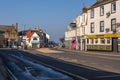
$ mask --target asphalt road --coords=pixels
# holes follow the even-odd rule
[[[92,65],[91,64],[91,62],[95,64],[96,63],[98,63],[100,67],[105,67],[102,65],[115,65],[119,66],[120,65],[116,62],[119,62],[119,60],[111,59],[103,58],[95,56],[97,55],[93,56],[81,54],[75,55],[75,53],[68,53],[68,52],[56,54],[55,53],[51,54],[51,55],[55,57],[55,56],[59,57],[62,56],[62,58],[65,58],[69,60],[68,58],[73,59],[72,62],[73,61],[71,64],[71,62],[66,62],[62,60],[61,62],[60,58],[54,58],[50,57],[49,58],[50,54],[46,56],[41,54],[37,54],[32,52],[32,54],[27,52],[16,50],[0,50],[0,53],[2,53],[2,57],[6,58],[7,60],[5,60],[6,62],[8,59],[18,63],[21,67],[26,65],[25,63],[24,65],[19,61],[14,60],[14,58],[10,59],[9,54],[13,54],[15,55],[24,57],[26,59],[33,61],[33,62],[45,65],[46,63],[46,66],[52,67],[63,72],[67,74],[66,72],[70,73],[71,74],[75,74],[73,75],[83,78],[81,79],[92,80],[120,80],[120,75],[119,73],[111,72],[106,71],[98,69],[91,67],[86,66],[82,64],[82,62],[88,64]],[[80,64],[77,64],[73,63],[74,61],[78,62],[75,60],[74,59],[77,59],[79,63]],[[69,54],[71,55],[68,55]],[[67,56],[69,57],[66,57]],[[79,59],[81,60],[78,60]]]
[[[42,55],[50,56],[51,57],[66,61],[70,62],[74,64],[74,63],[79,65],[80,64],[88,66],[102,70],[103,70],[116,73],[120,73],[120,62],[119,64],[120,60],[120,55],[116,55],[115,53],[115,55],[108,52],[109,53],[105,54],[101,52],[101,54],[99,51],[99,54],[95,52],[94,51],[91,55],[91,51],[90,53],[88,52],[83,52],[85,53],[78,51],[70,51],[62,50],[58,50],[56,51],[60,51],[61,52],[49,53],[49,50],[45,49],[41,50],[43,49],[40,49],[36,51],[36,54],[41,54],[42,51],[43,52]],[[56,50],[56,49],[50,49],[52,50]],[[35,52],[34,50],[31,51]],[[48,53],[45,52],[48,51]],[[39,50],[40,52],[38,52]]]

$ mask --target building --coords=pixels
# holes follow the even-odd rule
[[[85,34],[86,36],[85,32],[87,27],[87,23],[88,17],[87,11],[89,8],[89,6],[84,6],[82,10],[82,12],[76,20],[77,30],[77,39],[78,37],[77,41],[79,45],[79,49],[85,51],[86,49],[86,38]]]
[[[19,43],[21,46],[25,46],[33,48],[39,48],[44,46],[49,43],[50,36],[45,32],[38,27],[34,27],[36,28],[33,30],[28,30],[20,31],[19,34]]]
[[[88,16],[87,15],[87,11],[89,7],[88,6],[84,6],[82,10],[82,13],[74,19],[72,23],[71,22],[67,29],[65,33],[65,44],[66,48],[73,49],[82,50],[86,50],[85,34],[85,28],[88,28],[86,27],[87,25],[87,20]]]
[[[76,49],[76,23],[70,23],[68,26],[68,27],[65,33],[65,42],[64,45],[65,43],[65,48],[72,49]]]
[[[18,39],[18,23],[15,24],[17,25],[0,25],[0,46],[3,47],[1,46],[6,46],[11,47],[13,45],[17,45]]]
[[[87,40],[86,38],[87,51],[88,50],[92,50],[107,51],[111,51],[116,52],[120,51],[120,9],[119,11],[120,7],[120,0],[97,0],[96,3],[91,6],[87,12],[88,14],[88,23],[86,28],[86,32],[85,32]]]

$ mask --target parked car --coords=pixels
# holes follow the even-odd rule
[[[17,46],[16,45],[12,45],[12,48],[17,49]]]
[[[7,46],[5,45],[0,45],[0,48],[7,48]]]

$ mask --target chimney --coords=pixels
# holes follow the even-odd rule
[[[33,28],[37,31],[40,31],[40,28],[38,27]]]
[[[16,29],[18,30],[18,23],[16,23],[15,28]]]
[[[89,6],[84,6],[82,10],[82,13],[87,13],[87,11],[89,8]]]

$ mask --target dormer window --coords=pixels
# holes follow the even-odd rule
[[[111,5],[111,12],[114,13],[116,12],[116,2],[113,2]]]
[[[91,18],[94,18],[94,9],[92,9],[91,12]]]
[[[100,6],[100,16],[103,16],[104,14],[104,6]]]

